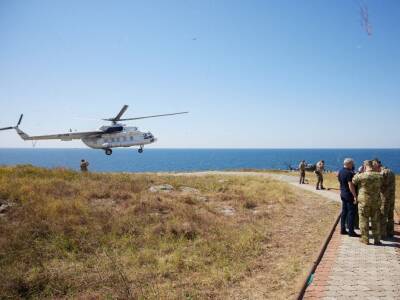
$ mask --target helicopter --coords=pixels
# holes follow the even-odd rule
[[[16,126],[0,128],[0,131],[5,130],[10,130],[15,129],[19,136],[24,140],[38,141],[39,140],[52,140],[71,141],[75,139],[80,139],[87,146],[94,149],[100,149],[104,150],[106,155],[112,155],[112,148],[126,147],[139,146],[138,152],[142,154],[145,145],[156,142],[157,140],[151,132],[142,132],[138,130],[138,127],[133,127],[120,123],[122,121],[127,121],[175,115],[184,114],[189,112],[181,112],[165,114],[128,118],[121,118],[128,108],[128,105],[124,105],[117,115],[112,118],[106,118],[101,120],[111,122],[111,125],[105,125],[94,131],[78,132],[73,132],[70,128],[70,132],[66,133],[46,135],[32,136],[29,135],[20,129],[19,126],[22,122],[23,114],[21,114]]]

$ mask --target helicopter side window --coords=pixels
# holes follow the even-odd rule
[[[119,142],[120,142],[120,138],[116,138],[116,141]]]
[[[111,138],[111,141],[114,142],[115,142],[115,138]]]
[[[130,136],[130,140],[133,141],[134,139],[134,137],[132,136]]]

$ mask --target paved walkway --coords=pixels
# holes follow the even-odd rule
[[[383,241],[383,246],[366,245],[361,243],[358,238],[340,235],[340,226],[337,226],[336,230],[321,261],[314,274],[312,282],[308,287],[303,299],[400,299],[400,225],[395,224],[395,237],[390,241]],[[206,172],[188,173],[197,176],[215,174],[215,175],[256,176],[268,177],[283,181],[300,188],[310,191],[328,199],[341,202],[338,193],[331,191],[317,191],[313,185],[298,185],[298,177],[271,173],[247,172],[217,172]],[[372,238],[369,242],[373,243]]]
[[[400,299],[400,226],[396,225],[396,234],[394,239],[390,241],[384,241],[382,246],[367,245],[360,243],[358,239],[340,235],[339,225],[334,235],[323,258],[314,275],[313,281],[307,290],[304,299]],[[372,238],[369,242],[373,243]]]

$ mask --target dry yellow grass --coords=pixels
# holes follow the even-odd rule
[[[232,298],[250,295],[254,298],[286,299],[294,294],[338,211],[338,206],[279,182],[264,178],[216,176],[192,177],[122,174],[84,174],[62,169],[47,170],[28,166],[0,167],[0,199],[14,205],[0,219],[0,291],[3,298],[44,298],[177,299]],[[150,193],[149,186],[169,183],[176,189],[169,193]],[[178,189],[183,186],[199,189],[199,193],[185,193]],[[223,210],[232,212],[231,217]]]

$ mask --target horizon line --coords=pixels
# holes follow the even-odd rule
[[[159,147],[155,148],[146,148],[146,151],[151,150],[400,150],[400,147],[337,147],[280,147],[252,147],[248,148],[240,147],[186,147]],[[94,149],[87,147],[68,147],[64,148],[62,147],[0,147],[0,150],[5,149],[11,149],[15,150],[30,149],[35,150],[33,149],[66,150],[103,150],[101,149]],[[133,147],[131,148],[120,148],[116,147],[118,148],[112,150],[123,150],[128,151],[136,148]]]

